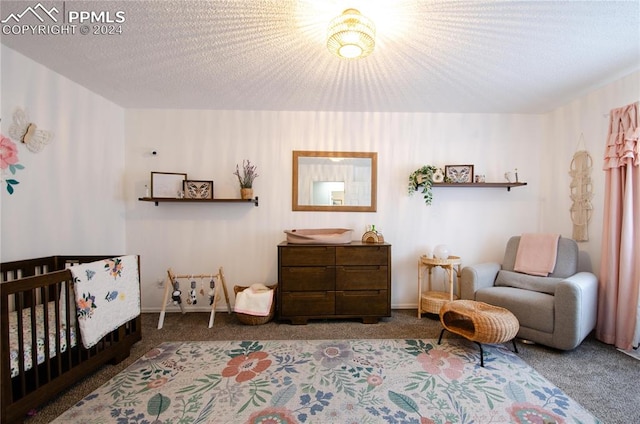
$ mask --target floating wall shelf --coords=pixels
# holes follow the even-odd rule
[[[513,187],[520,187],[528,184],[525,182],[517,182],[513,183],[433,183],[432,186],[435,187],[461,187],[484,188],[507,188],[508,192]]]
[[[179,198],[163,198],[143,197],[137,199],[140,201],[154,202],[157,207],[159,202],[167,202],[190,203],[253,203],[256,207],[260,205],[257,196],[252,199],[201,199]]]

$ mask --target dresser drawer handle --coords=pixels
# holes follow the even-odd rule
[[[287,296],[290,297],[296,297],[309,298],[314,297],[319,298],[323,298],[327,297],[327,293],[325,292],[287,292]]]
[[[339,293],[344,297],[352,297],[373,296],[378,296],[380,295],[382,291],[380,290],[360,290],[350,291],[346,291],[336,292]]]
[[[377,271],[381,270],[381,266],[374,265],[368,266],[358,265],[360,266],[343,266],[337,267],[341,270],[345,272],[353,272],[372,271]]]

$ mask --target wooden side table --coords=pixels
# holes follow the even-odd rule
[[[461,261],[460,257],[454,256],[450,256],[446,259],[430,258],[423,255],[418,259],[418,319],[423,312],[438,314],[441,308],[445,303],[459,298],[453,292],[453,274],[455,269],[456,277],[460,278],[461,272]],[[432,291],[431,282],[431,275],[433,267],[441,267],[448,272],[449,280],[449,292]],[[423,292],[423,273],[425,269],[428,273],[428,282],[427,291]]]

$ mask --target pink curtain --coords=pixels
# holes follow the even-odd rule
[[[599,291],[598,313],[596,335],[599,340],[622,349],[630,349],[632,345],[638,313],[638,297],[640,290],[640,165],[638,115],[640,101],[611,111],[609,130],[604,160],[605,182],[605,199]]]

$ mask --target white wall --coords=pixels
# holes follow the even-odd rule
[[[125,254],[125,210],[123,201],[124,153],[124,110],[112,103],[41,65],[2,45],[1,49],[2,133],[7,136],[15,108],[26,109],[31,119],[39,128],[54,131],[54,137],[50,144],[37,154],[32,153],[22,144],[18,146],[20,163],[26,167],[12,176],[20,182],[10,196],[3,181],[1,188],[1,261],[8,261],[55,254]]]
[[[569,210],[571,206],[570,191],[571,178],[569,172],[574,153],[578,150],[587,150],[592,158],[593,164],[591,175],[593,187],[593,210],[589,226],[589,241],[579,242],[579,248],[587,253],[591,259],[593,270],[598,274],[600,267],[600,258],[603,222],[604,188],[603,156],[609,125],[609,111],[640,100],[640,72],[635,72],[588,94],[548,114],[546,118],[547,135],[543,157],[542,169],[544,200],[541,220],[545,223],[545,230],[551,232],[560,232],[568,237],[572,236],[572,224]],[[584,137],[584,143],[579,143],[581,133]]]
[[[356,238],[364,232],[366,224],[374,224],[384,230],[385,239],[392,244],[392,307],[416,307],[417,257],[429,246],[445,243],[467,263],[501,258],[506,240],[512,234],[541,229],[540,165],[544,146],[544,117],[537,115],[502,115],[297,112],[257,112],[178,110],[128,110],[126,114],[127,249],[142,254],[142,268],[145,284],[143,306],[148,310],[160,308],[162,292],[154,283],[163,279],[169,266],[179,274],[215,272],[218,266],[223,266],[230,285],[277,281],[277,244],[284,239],[283,229],[299,228],[346,227],[355,229]],[[378,213],[291,212],[291,188],[292,150],[378,151]],[[158,206],[136,200],[143,195],[151,171],[186,172],[191,179],[213,179],[215,197],[239,197],[239,189],[232,172],[244,158],[258,165],[259,178],[254,182],[254,192],[261,199],[259,208],[244,204],[186,204],[162,203]],[[477,172],[485,174],[488,181],[502,181],[504,172],[516,168],[528,185],[508,192],[504,189],[435,188],[433,206],[425,206],[420,195],[407,196],[408,175],[424,164],[474,164]]]
[[[580,247],[590,253],[595,267],[599,262],[602,203],[602,180],[600,164],[608,121],[604,116],[610,109],[638,100],[640,73],[623,78],[550,113],[541,115],[203,111],[197,110],[126,110],[121,108],[2,45],[2,132],[7,133],[14,107],[24,107],[39,127],[56,132],[52,144],[36,155],[20,146],[20,162],[27,167],[15,177],[21,182],[12,196],[1,186],[2,241],[0,256],[3,261],[53,254],[139,253],[142,257],[143,309],[158,311],[162,292],[155,283],[164,279],[169,266],[179,273],[209,273],[223,265],[230,285],[277,280],[277,244],[284,239],[283,230],[294,228],[351,227],[359,237],[367,224],[377,224],[393,247],[392,304],[395,308],[416,307],[417,257],[429,246],[445,243],[467,264],[501,258],[507,237],[527,231],[556,231],[571,237],[567,171],[581,131],[594,160],[595,207],[590,230],[591,240]],[[378,211],[374,213],[291,212],[291,150],[378,151]],[[233,170],[245,158],[257,164],[260,175],[253,188],[261,204],[183,204],[139,202],[151,171],[186,172],[190,178],[215,180],[215,197],[240,197]],[[485,174],[488,181],[501,181],[504,171],[517,168],[526,187],[511,189],[435,188],[433,206],[425,207],[420,195],[406,196],[407,175],[424,164],[474,164],[476,173]]]

